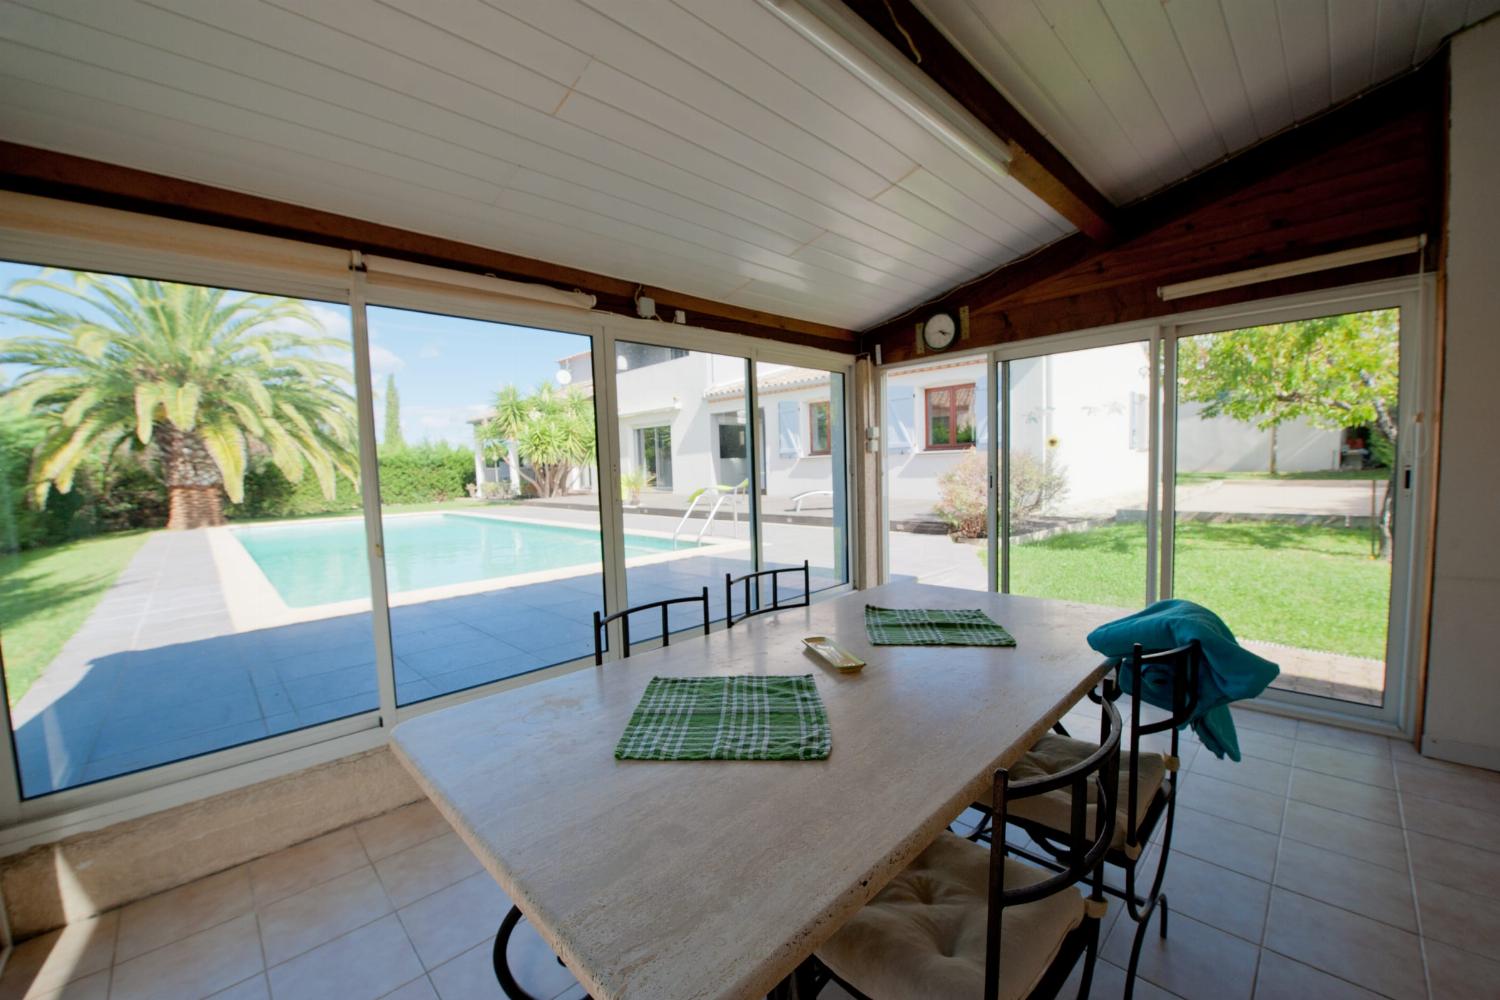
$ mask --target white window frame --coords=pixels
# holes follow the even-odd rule
[[[13,738],[0,739],[0,855],[232,790],[387,744],[393,725],[431,711],[592,666],[592,655],[407,706],[397,707],[381,548],[377,462],[365,305],[416,310],[591,337],[605,599],[611,609],[625,606],[623,509],[619,497],[619,421],[615,403],[615,343],[626,340],[742,358],[747,364],[748,412],[753,412],[755,364],[762,362],[830,371],[844,376],[843,411],[845,527],[844,583],[813,594],[813,600],[825,600],[852,589],[859,544],[855,512],[854,355],[701,328],[537,304],[463,291],[451,297],[437,292],[370,286],[353,267],[338,279],[276,267],[277,253],[311,245],[139,215],[154,237],[137,248],[79,237],[39,235],[8,229],[0,216],[0,259],[39,266],[136,276],[307,299],[349,306],[360,434],[360,459],[365,478],[363,508],[372,570],[372,598],[380,707],[371,711],[157,767],[21,800]],[[170,250],[174,228],[185,234],[210,234],[229,248],[226,256]],[[759,498],[751,491],[753,559],[760,566]],[[77,214],[80,206],[58,201],[59,211]]]

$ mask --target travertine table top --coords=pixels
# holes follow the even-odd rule
[[[1105,669],[1083,639],[1090,629],[1120,614],[1114,609],[897,582],[749,620],[730,630],[676,640],[670,646],[433,712],[396,726],[393,746],[429,796],[545,939],[596,998],[738,998],[762,996],[912,859],[992,778],[994,769],[1011,763],[1101,677]],[[812,673],[827,709],[834,742],[829,760],[811,762],[616,762],[613,747],[652,675]],[[864,604],[898,607],[983,608],[1018,639],[1014,648],[872,646],[865,637]],[[843,675],[803,650],[802,636],[827,635],[869,662],[861,673]]]

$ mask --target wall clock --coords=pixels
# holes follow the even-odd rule
[[[952,345],[958,335],[958,322],[951,313],[939,312],[926,319],[921,328],[921,337],[924,345],[928,350],[937,351],[945,350]]]

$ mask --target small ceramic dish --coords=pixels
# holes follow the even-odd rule
[[[808,636],[803,639],[804,644],[822,659],[842,672],[857,672],[867,664],[825,636]]]

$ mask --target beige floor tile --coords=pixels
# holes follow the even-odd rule
[[[1413,874],[1420,880],[1427,880],[1485,895],[1500,897],[1500,854],[1466,846],[1450,840],[1408,831],[1407,838],[1410,849]]]
[[[1395,791],[1337,777],[1293,767],[1290,797],[1295,800],[1318,805],[1394,826],[1400,826],[1400,814]]]
[[[1361,1000],[1381,1000],[1380,995],[1268,950],[1262,952],[1256,983],[1255,1000]]]
[[[1500,963],[1437,941],[1428,940],[1425,945],[1433,999],[1438,1000],[1494,1000],[1500,993]]]
[[[1297,744],[1295,762],[1297,768],[1321,773],[1390,789],[1396,788],[1395,773],[1390,758],[1303,741]]]
[[[391,912],[393,908],[373,868],[367,865],[264,907],[259,911],[260,927],[267,963],[274,966]]]
[[[1408,763],[1398,763],[1396,769],[1401,788],[1426,797],[1500,816],[1500,773],[1471,768],[1440,768]]]
[[[1343,853],[1349,856],[1403,872],[1407,872],[1407,855],[1405,838],[1398,827],[1369,821],[1350,814],[1295,800],[1289,802],[1283,836],[1288,838]]]
[[[1090,1000],[1123,1000],[1126,977],[1125,969],[1105,961],[1097,960],[1095,966],[1094,974],[1089,995]],[[1137,976],[1134,993],[1135,1000],[1174,1000],[1174,995]],[[1084,961],[1080,958],[1069,977],[1057,995],[1061,998],[1072,998],[1078,996]],[[851,998],[847,992],[832,993],[826,988],[818,996],[817,1000],[833,1000],[837,998]]]
[[[481,870],[481,865],[456,834],[448,833],[382,859],[374,865],[395,907],[403,907],[437,890],[453,884]]]
[[[375,1000],[420,977],[424,971],[398,920],[391,914],[268,970],[272,993],[276,1000],[324,1000],[335,997],[345,1000]]]
[[[1349,857],[1339,851],[1323,849],[1286,838],[1282,843],[1275,879],[1276,885],[1355,912],[1414,933],[1418,930],[1408,873]]]
[[[57,989],[44,992],[29,992],[25,994],[28,1000],[108,1000],[111,971],[105,970],[84,977],[73,979]]]
[[[1460,842],[1472,846],[1500,852],[1500,825],[1492,814],[1429,798],[1402,788],[1401,795],[1403,819],[1407,829]]]
[[[1281,797],[1285,796],[1290,770],[1288,765],[1245,755],[1239,763],[1226,758],[1221,759],[1208,752],[1195,757],[1191,770],[1191,776],[1204,776],[1255,789]]]
[[[1295,738],[1298,725],[1297,720],[1263,711],[1238,706],[1231,708],[1232,716],[1237,727],[1266,733],[1287,738]]]
[[[1419,940],[1414,934],[1278,887],[1273,890],[1265,943],[1267,948],[1341,978],[1400,1000],[1425,1000],[1426,990]]]
[[[424,975],[387,995],[381,1000],[439,1000],[438,996],[428,977]]]
[[[1169,859],[1164,887],[1173,917],[1181,913],[1258,944],[1262,933],[1270,889],[1268,883],[1173,850]]]
[[[58,990],[70,982],[110,968],[112,961],[118,927],[118,912],[110,912],[96,918],[73,923],[61,929],[31,939],[16,946],[6,963],[0,983],[0,1000],[17,1000],[38,997]]]
[[[265,975],[262,973],[212,996],[209,1000],[270,1000],[269,986]]]
[[[1294,756],[1295,740],[1289,737],[1276,735],[1251,729],[1242,729],[1236,732],[1242,755],[1255,757],[1283,764],[1291,764]]]
[[[1417,901],[1421,914],[1423,934],[1431,940],[1437,940],[1500,961],[1500,897],[1485,896],[1433,882],[1417,880]],[[1496,985],[1500,991],[1500,981]]]
[[[536,997],[554,997],[564,993],[570,997],[583,995],[572,975],[557,963],[555,956],[527,922],[522,921],[513,936],[508,954],[512,972],[521,986]],[[442,1000],[504,1000],[492,967],[492,945],[487,942],[478,945],[430,972],[430,977]]]
[[[1390,757],[1392,740],[1387,737],[1317,722],[1304,720],[1298,723],[1297,738],[1299,742],[1308,742],[1385,757]]]
[[[161,1000],[205,997],[252,977],[264,968],[254,914],[246,914],[115,966],[110,1000]]]
[[[1224,781],[1194,772],[1181,778],[1182,802],[1195,810],[1256,828],[1272,834],[1280,832],[1285,799],[1282,795],[1269,793]]]
[[[1278,840],[1275,834],[1220,818],[1186,807],[1192,800],[1184,793],[1183,804],[1177,808],[1173,832],[1172,851],[1204,860],[1268,882],[1274,869]],[[1182,787],[1187,790],[1187,780]]]
[[[354,828],[370,859],[375,862],[406,849],[451,832],[451,827],[429,800],[425,799],[357,824]]]
[[[124,961],[252,911],[254,907],[249,879],[244,865],[187,884],[128,905],[121,910],[119,935],[116,950],[116,963]]]
[[[366,864],[368,860],[360,841],[352,828],[344,828],[288,848],[252,862],[248,866],[256,906],[263,908],[269,904],[356,869]]]
[[[1140,951],[1138,977],[1189,1000],[1233,1000],[1251,997],[1258,949],[1255,945],[1182,914],[1174,912],[1169,920],[1169,939],[1161,940],[1155,926],[1148,929]],[[1112,931],[1103,949],[1103,958],[1122,968],[1127,968],[1136,924],[1123,918]]]
[[[476,944],[493,938],[511,902],[487,871],[482,872],[421,899],[400,911],[399,916],[424,966],[430,970],[457,956]]]

